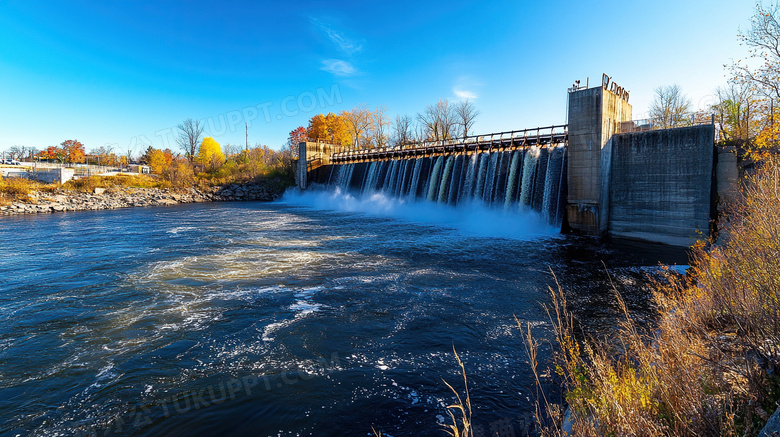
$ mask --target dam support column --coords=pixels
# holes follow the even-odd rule
[[[602,157],[602,150],[613,135],[620,132],[620,123],[632,120],[632,108],[627,99],[627,93],[615,94],[604,86],[573,91],[569,92],[568,121],[568,148],[567,155],[568,186],[565,224],[572,232],[598,236],[602,235],[607,229],[607,196],[603,192],[609,178],[608,169],[603,169],[602,160],[609,160],[607,156]]]
[[[307,169],[308,165],[307,156],[307,142],[301,142],[298,146],[298,158],[296,172],[296,183],[299,189],[304,190],[307,188]]]

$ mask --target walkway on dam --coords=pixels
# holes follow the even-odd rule
[[[412,144],[398,148],[379,148],[360,150],[345,150],[340,146],[321,143],[307,143],[319,148],[313,159],[309,159],[307,165],[309,170],[328,164],[342,164],[389,159],[394,159],[485,151],[490,150],[512,150],[536,145],[565,144],[568,138],[568,125],[555,125],[549,126],[479,135],[447,140],[433,141]]]

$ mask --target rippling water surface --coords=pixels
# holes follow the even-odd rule
[[[532,408],[532,384],[520,334],[512,317],[534,324],[538,336],[549,337],[549,324],[540,304],[548,301],[545,288],[553,283],[549,268],[559,276],[582,317],[593,326],[613,324],[616,315],[601,261],[606,263],[639,312],[646,307],[636,284],[645,268],[662,260],[661,255],[598,245],[593,240],[562,237],[530,215],[467,208],[451,209],[406,204],[380,197],[357,199],[338,193],[313,193],[276,203],[221,203],[1,218],[0,235],[0,435],[325,435],[369,435],[372,426],[391,436],[443,435],[441,423],[453,398],[442,378],[461,388],[453,344],[461,354],[469,376],[475,423],[487,432],[500,425],[512,427],[519,436]]]

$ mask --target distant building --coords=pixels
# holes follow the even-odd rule
[[[142,174],[150,174],[151,172],[151,168],[147,165],[131,164],[127,167],[129,171],[130,172]]]

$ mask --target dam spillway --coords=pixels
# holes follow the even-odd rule
[[[561,145],[534,146],[513,150],[491,150],[465,154],[415,157],[322,166],[315,173],[312,182],[349,192],[367,195],[382,193],[388,196],[455,206],[478,203],[492,208],[525,212],[535,211],[549,224],[559,226],[563,219],[566,197],[566,148]]]

